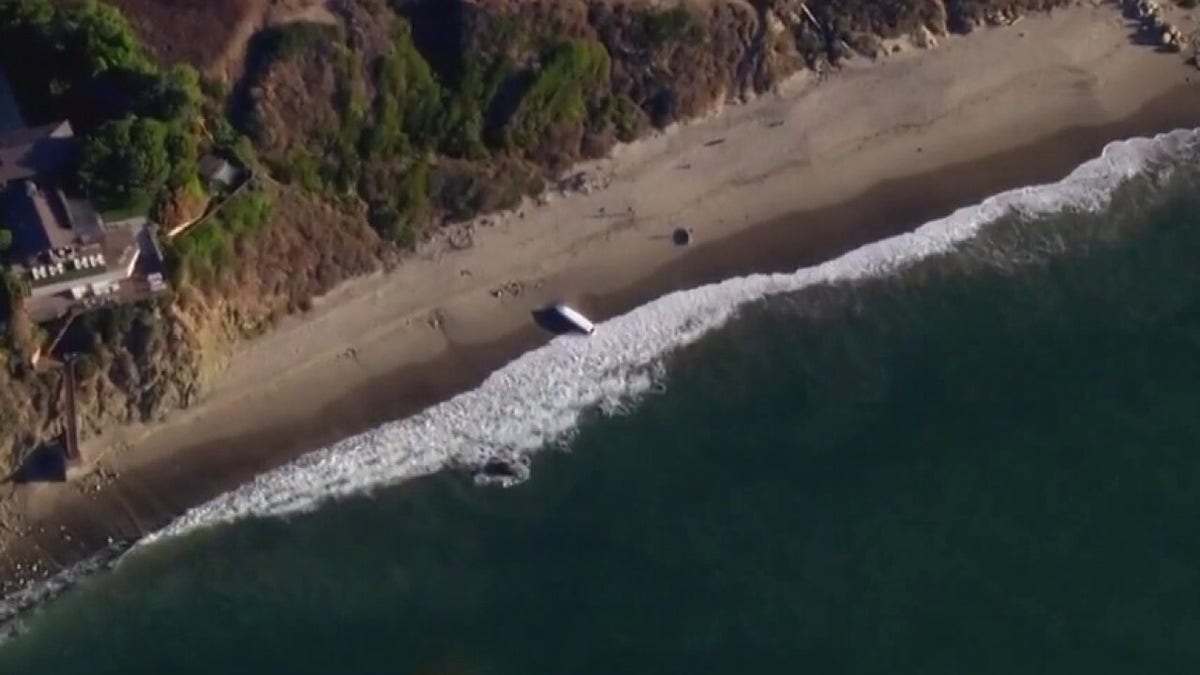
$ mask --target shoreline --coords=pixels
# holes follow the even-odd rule
[[[474,386],[497,367],[549,339],[528,321],[528,312],[561,292],[601,320],[670,292],[748,273],[793,270],[901,232],[1008,188],[1056,180],[1115,140],[1199,124],[1200,91],[1179,59],[1131,43],[1115,8],[1078,7],[1050,17],[1031,17],[1019,26],[953,39],[936,51],[909,53],[877,66],[852,66],[817,88],[793,81],[780,95],[768,96],[621,150],[589,168],[613,178],[608,189],[557,200],[522,217],[491,217],[501,224],[481,230],[473,249],[411,261],[392,274],[353,282],[323,298],[311,316],[295,319],[235,355],[226,374],[205,401],[149,429],[130,429],[85,448],[94,458],[107,443],[130,446],[99,459],[100,474],[64,485],[25,487],[5,502],[25,518],[24,533],[5,528],[0,556],[0,579],[12,582],[16,562],[62,568],[106,546],[110,537],[127,541],[159,528],[183,510],[238,485],[256,474],[352,434],[410,414]],[[974,69],[1025,38],[1026,31],[1074,45],[1023,57],[1043,67],[1030,73],[1019,57],[974,82]],[[661,240],[675,223],[695,228],[696,244],[680,250]],[[783,133],[809,122],[809,131],[785,137],[794,147],[776,149],[782,134],[767,125],[783,116]],[[873,109],[868,102],[895,93],[896,110]],[[524,292],[495,298],[491,291],[516,280]],[[609,218],[623,202],[633,209],[633,218]],[[864,109],[846,113],[845,103],[857,101]],[[730,139],[710,148],[704,139]]]

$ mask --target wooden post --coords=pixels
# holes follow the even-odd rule
[[[76,358],[74,354],[67,356],[64,365],[65,376],[64,380],[66,407],[66,427],[65,450],[68,463],[75,463],[79,461],[80,457],[78,446],[78,437],[75,398],[75,362]]]
[[[810,11],[805,3],[800,3],[800,8],[806,16],[812,23],[815,29],[816,29],[820,32],[823,32],[822,26],[817,20],[815,16]]]

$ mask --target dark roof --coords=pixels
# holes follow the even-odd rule
[[[25,124],[10,86],[7,79],[2,71],[0,71],[0,132],[4,132],[24,128]]]
[[[65,199],[61,193],[41,188],[32,182],[13,183],[0,194],[0,211],[7,226],[12,230],[14,237],[12,254],[19,259],[31,258],[48,249],[72,246],[75,242],[75,234],[72,230]]]
[[[209,175],[221,170],[229,163],[220,156],[213,154],[207,154],[201,158],[199,165],[199,170],[204,175]]]
[[[75,139],[69,122],[63,121],[52,124],[0,133],[0,184],[18,180],[52,177],[63,170],[64,166],[69,163],[75,148]]]
[[[238,171],[236,167],[226,159],[216,154],[207,154],[199,161],[199,172],[206,180],[229,184],[235,179]]]

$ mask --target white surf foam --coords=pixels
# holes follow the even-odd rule
[[[1136,138],[1109,144],[1100,157],[1080,166],[1061,182],[1003,192],[908,233],[864,246],[837,259],[790,274],[755,275],[670,294],[601,325],[591,338],[564,336],[521,357],[488,377],[479,387],[405,420],[389,423],[310,454],[188,512],[142,543],[252,516],[274,516],[311,509],[325,500],[363,493],[457,464],[479,467],[498,461],[515,468],[518,480],[526,470],[529,454],[570,435],[585,411],[598,409],[609,412],[634,400],[653,386],[661,357],[725,324],[748,301],[813,285],[887,275],[915,261],[948,250],[975,235],[982,226],[1009,214],[1034,215],[1070,210],[1093,211],[1105,208],[1117,186],[1144,171],[1167,166],[1171,159],[1200,146],[1200,130],[1179,130],[1151,138]]]
[[[121,544],[113,544],[103,551],[86,560],[64,569],[46,578],[31,583],[19,590],[0,599],[0,644],[23,632],[26,613],[66,591],[87,577],[114,564],[120,556],[122,549]]]

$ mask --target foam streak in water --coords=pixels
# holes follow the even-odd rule
[[[18,591],[0,599],[0,644],[23,631],[24,613],[57,596],[89,576],[114,564],[120,556],[122,550],[120,544],[113,544],[91,558],[65,569],[45,579],[33,583]]]
[[[561,337],[496,371],[477,388],[405,420],[387,424],[308,455],[190,511],[142,543],[245,517],[278,515],[310,509],[326,499],[358,494],[457,464],[479,467],[498,461],[522,469],[530,454],[569,435],[586,410],[613,410],[653,387],[657,364],[665,354],[725,324],[743,304],[773,294],[797,290],[812,285],[886,275],[929,255],[945,252],[974,235],[985,225],[1009,214],[1034,215],[1070,210],[1096,211],[1106,207],[1115,188],[1145,170],[1161,167],[1200,145],[1200,130],[1179,130],[1150,139],[1140,138],[1110,144],[1100,157],[1082,165],[1058,183],[1008,191],[924,225],[913,232],[870,244],[829,262],[789,274],[755,275],[667,295],[601,325],[591,338]]]

